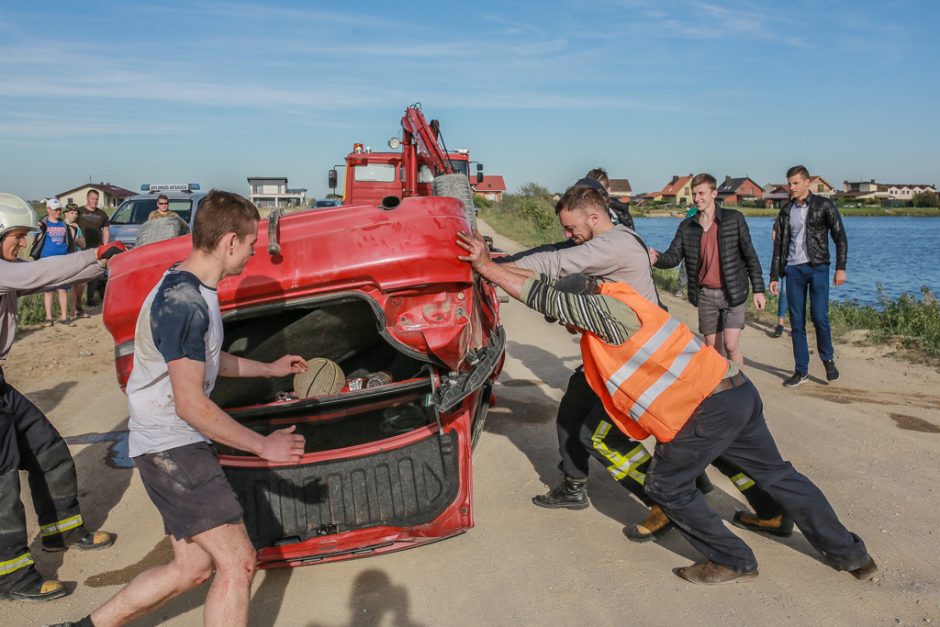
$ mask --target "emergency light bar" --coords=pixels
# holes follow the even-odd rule
[[[185,184],[142,184],[140,188],[143,191],[147,191],[151,192],[158,191],[196,191],[200,190],[200,184],[196,183],[187,183]]]

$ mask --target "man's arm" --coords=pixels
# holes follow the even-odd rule
[[[105,221],[101,228],[102,238],[102,244],[110,243],[110,234],[109,219],[105,213]]]
[[[609,343],[621,344],[639,324],[634,313],[616,300],[612,304],[607,297],[592,295],[577,295],[559,292],[543,281],[529,278],[525,279],[507,271],[505,267],[491,261],[485,244],[477,232],[475,238],[460,232],[457,243],[469,253],[457,258],[470,262],[475,271],[533,309],[566,324],[594,333]],[[612,315],[611,306],[624,309]],[[625,324],[628,319],[636,325],[631,327]]]
[[[219,375],[226,377],[260,377],[271,378],[306,372],[308,364],[300,355],[286,355],[273,362],[262,362],[233,355],[223,351],[220,356],[220,368]]]
[[[39,291],[53,286],[96,278],[104,273],[104,266],[96,260],[96,249],[84,251],[27,262],[0,262],[0,292],[16,292],[19,296]]]
[[[847,250],[848,246],[847,239],[840,213],[832,200],[826,200],[827,207],[826,214],[827,223],[831,236],[836,248],[836,269],[833,282],[836,286],[844,284],[846,280]]]
[[[234,420],[205,395],[203,385],[205,374],[204,362],[183,358],[167,362],[169,376],[173,392],[175,409],[178,416],[201,433],[212,440],[256,455],[270,461],[279,462],[300,462],[304,452],[304,436],[293,434],[295,426],[275,431],[267,436],[262,436]]]
[[[657,268],[664,269],[672,268],[678,266],[683,259],[684,254],[683,249],[681,229],[682,223],[677,228],[674,238],[668,249],[661,253],[657,253],[656,261],[653,265]]]

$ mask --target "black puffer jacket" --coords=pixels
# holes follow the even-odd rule
[[[811,194],[807,198],[809,209],[807,215],[808,226],[806,231],[808,256],[812,266],[830,263],[828,239],[830,233],[836,247],[836,270],[845,270],[847,261],[847,239],[840,214],[832,200]],[[786,267],[791,237],[790,214],[790,203],[779,212],[776,225],[778,236],[774,241],[773,253],[770,271],[770,281],[779,280]]]
[[[615,198],[610,198],[608,201],[608,207],[617,217],[619,223],[636,232],[636,229],[633,218],[629,210],[629,205]]]
[[[763,293],[765,289],[760,262],[753,246],[745,218],[740,212],[718,206],[714,217],[718,228],[718,242],[720,269],[724,284],[725,295],[731,307],[739,305],[747,300],[749,291],[748,276],[754,293]],[[655,266],[659,268],[673,268],[684,260],[688,281],[688,299],[694,305],[698,305],[698,276],[700,264],[701,239],[703,231],[695,216],[682,220],[668,250],[660,254]]]

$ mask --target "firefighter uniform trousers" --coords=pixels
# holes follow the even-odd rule
[[[54,427],[39,409],[6,382],[0,368],[0,592],[8,592],[32,581],[41,581],[29,551],[24,507],[20,498],[19,470],[27,471],[33,503],[37,514],[43,546],[52,550],[62,549],[69,543],[82,537],[86,533],[77,498],[77,482],[74,464],[67,445]]]
[[[563,460],[559,467],[567,474],[567,468],[585,468],[576,478],[586,478],[588,454],[604,465],[613,478],[648,507],[655,503],[644,490],[644,482],[652,457],[643,444],[630,438],[612,423],[599,399],[587,383],[582,370],[578,369],[571,378],[561,404],[565,406],[565,398],[569,398],[570,408],[559,407],[558,433]],[[712,462],[712,466],[728,477],[745,498],[758,517],[762,519],[770,519],[784,513],[784,508],[737,466],[720,456]],[[575,414],[575,408],[582,410],[588,407],[587,418],[583,412],[577,422],[577,437],[571,437],[575,430],[575,420],[562,420]]]

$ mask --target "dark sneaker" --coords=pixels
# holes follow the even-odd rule
[[[54,579],[45,580],[31,581],[24,585],[16,589],[3,593],[8,599],[15,600],[44,601],[51,600],[63,597],[69,593],[62,582]]]
[[[755,531],[763,532],[780,537],[789,537],[793,531],[793,521],[788,515],[784,514],[768,519],[761,519],[749,511],[745,510],[741,510],[736,512],[731,523],[740,528]]]
[[[861,567],[851,570],[850,573],[855,577],[861,581],[868,581],[873,579],[878,575],[879,570],[874,560],[869,556],[869,561]]]
[[[587,479],[574,479],[564,475],[562,482],[543,495],[538,495],[532,498],[532,502],[538,506],[546,508],[584,509],[589,506],[586,487]]]
[[[823,361],[824,366],[826,371],[826,375],[827,381],[832,382],[836,381],[840,378],[840,374],[833,360],[828,361]]]
[[[654,504],[650,509],[650,513],[644,521],[624,528],[623,533],[631,541],[640,543],[655,540],[673,528],[673,524],[658,505]]]
[[[674,573],[681,578],[693,583],[699,584],[712,585],[737,582],[743,580],[757,577],[759,573],[757,569],[749,571],[740,571],[728,566],[709,561],[689,566],[672,569]]]
[[[773,339],[774,338],[778,338],[782,336],[784,329],[783,325],[777,324],[772,334]]]
[[[808,373],[796,371],[792,376],[783,382],[783,387],[795,387],[800,385],[808,380]]]

